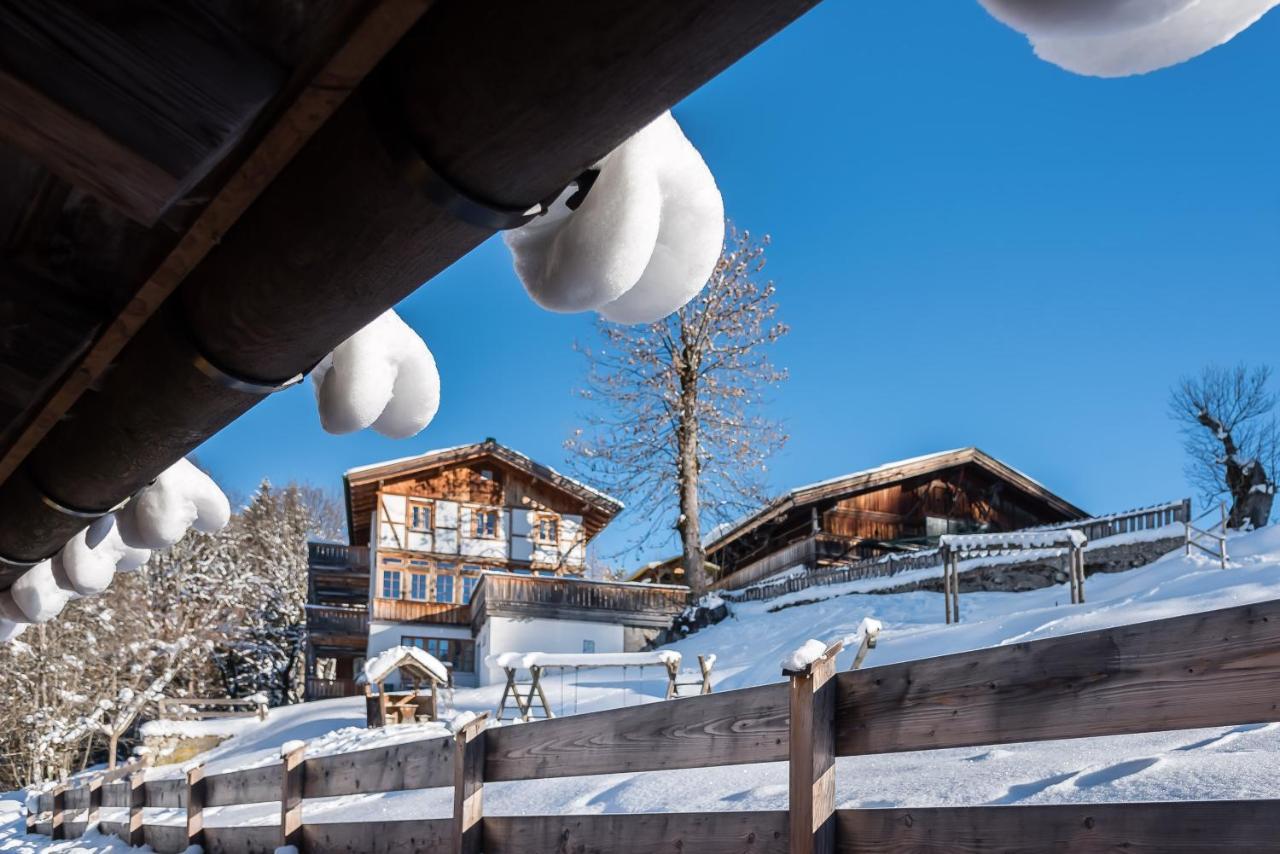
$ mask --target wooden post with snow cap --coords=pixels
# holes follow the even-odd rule
[[[281,800],[281,846],[291,846],[301,851],[303,838],[302,827],[302,807],[304,783],[304,768],[303,761],[306,749],[305,743],[291,741],[284,744],[281,749],[281,781],[282,785]]]
[[[197,764],[186,768],[187,795],[186,814],[186,831],[188,846],[204,846],[203,812],[207,787],[205,780],[203,764]]]
[[[836,837],[834,761],[836,694],[835,688],[836,656],[843,648],[843,641],[837,641],[826,647],[813,661],[803,661],[800,650],[784,663],[783,675],[790,678],[789,807],[789,851],[793,854],[834,854]]]
[[[483,849],[483,783],[485,756],[487,713],[482,713],[457,730],[455,736],[454,773],[454,818],[452,854],[479,854]]]

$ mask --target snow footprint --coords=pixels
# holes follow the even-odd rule
[[[1119,780],[1143,772],[1162,761],[1158,756],[1120,762],[1080,776],[1075,780],[1074,785],[1078,788],[1090,788],[1115,782]]]
[[[1028,783],[1018,784],[1009,787],[1005,794],[986,803],[990,805],[1010,805],[1034,796],[1050,788],[1073,778],[1078,772],[1074,771],[1052,776]]]

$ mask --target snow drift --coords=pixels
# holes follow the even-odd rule
[[[1037,55],[1067,70],[1090,76],[1115,77],[1145,73],[1183,62],[1227,42],[1257,21],[1280,0],[1051,0],[979,0],[986,10],[999,20],[1028,36]]]
[[[388,310],[337,347],[311,373],[322,425],[328,433],[343,434],[370,427],[389,438],[407,438],[421,431],[434,417],[439,407],[440,381],[435,360],[423,340],[392,310]]]
[[[668,111],[597,163],[598,175],[579,205],[569,207],[581,191],[571,186],[542,217],[504,235],[518,276],[537,305],[555,312],[597,311],[612,321],[626,323],[654,322],[683,306],[702,288],[718,261],[724,230],[723,200],[708,167]]]

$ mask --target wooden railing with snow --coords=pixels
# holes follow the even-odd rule
[[[835,809],[837,757],[1249,724],[1280,721],[1280,600],[1110,629],[839,673],[828,655],[777,684],[487,730],[474,722],[457,735],[310,759],[295,750],[279,765],[207,776],[193,768],[185,779],[143,780],[141,772],[101,785],[101,806],[127,807],[127,821],[100,822],[103,830],[168,853],[199,843],[210,854],[271,850],[287,841],[305,852],[432,850],[497,854],[550,851],[687,852],[726,854],[730,852],[1043,851],[1107,850],[1232,852],[1273,850],[1280,833],[1280,800],[855,809]],[[484,783],[767,763],[790,763],[790,811],[594,815],[484,816]],[[306,799],[452,786],[453,818],[304,824]],[[42,802],[41,828],[63,835],[86,828],[91,791],[66,789]],[[282,821],[271,826],[207,827],[202,812],[211,806],[279,802]],[[185,808],[186,825],[159,826],[143,822],[143,806]]]
[[[827,586],[861,580],[892,577],[907,571],[926,569],[943,569],[945,560],[941,548],[869,558],[843,565],[804,572],[771,583],[763,582],[741,589],[717,589],[718,595],[731,602],[766,601],[787,594],[819,586]],[[1140,531],[1153,530],[1191,521],[1191,502],[1189,498],[1178,501],[1138,508],[1120,513],[1052,525],[1030,528],[1025,531],[1080,530],[1090,542]]]

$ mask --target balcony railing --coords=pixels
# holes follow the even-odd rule
[[[313,637],[334,636],[354,636],[365,637],[368,633],[368,612],[362,608],[347,608],[331,606],[306,605],[308,631]]]
[[[309,567],[329,571],[341,571],[345,570],[368,573],[370,567],[369,550],[364,546],[350,546],[343,544],[308,542],[308,559]]]
[[[633,625],[667,626],[686,606],[689,593],[688,588],[677,586],[594,581],[569,577],[547,577],[486,573],[471,602],[472,622],[484,619],[486,614],[520,617],[539,617],[611,622]]]
[[[316,677],[308,677],[306,681],[306,700],[317,700],[355,696],[361,693],[361,689],[354,679],[324,679]]]

